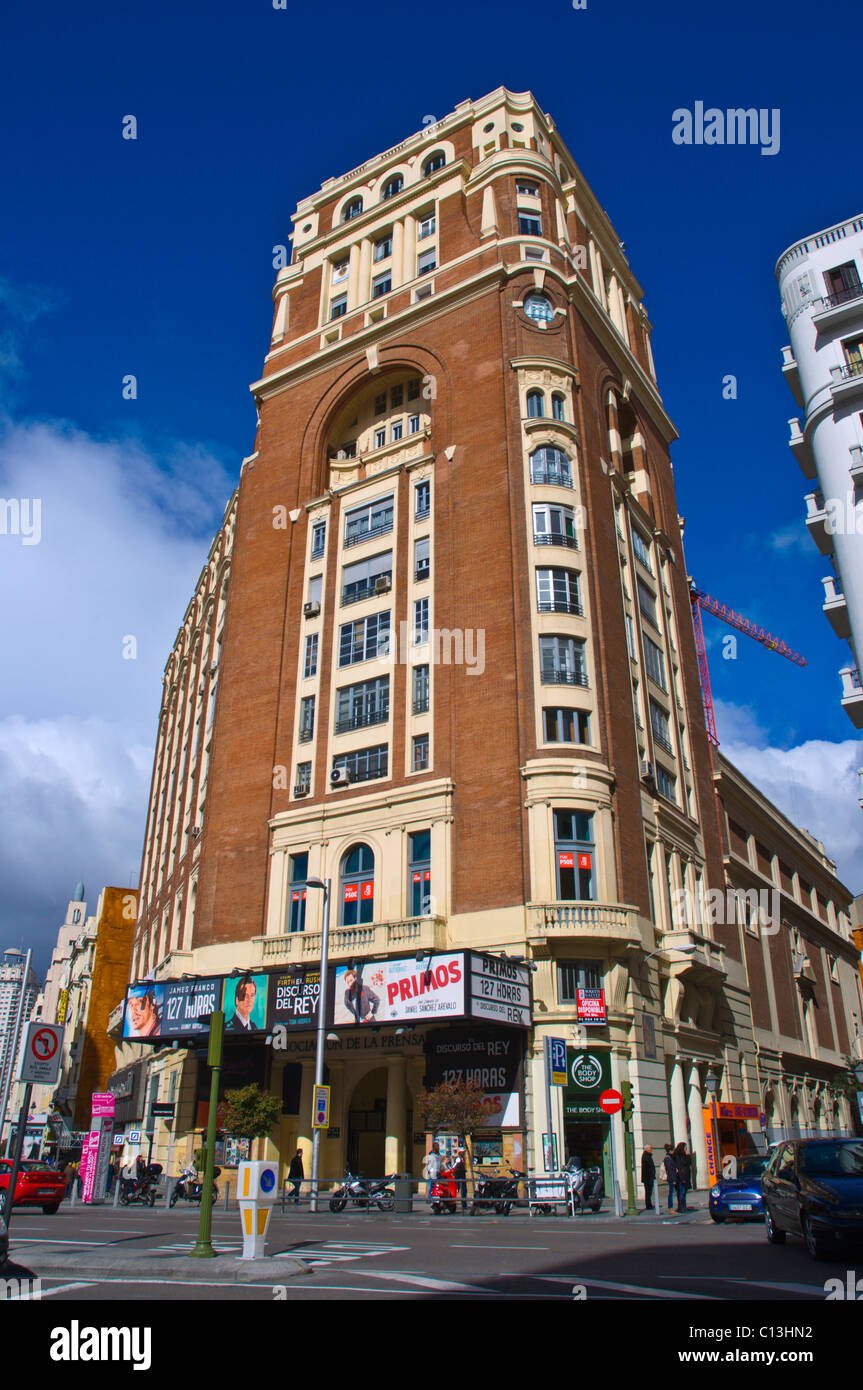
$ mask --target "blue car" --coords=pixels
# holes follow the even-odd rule
[[[739,1159],[738,1164],[738,1176],[734,1179],[722,1179],[711,1188],[709,1199],[709,1212],[714,1222],[720,1223],[728,1219],[753,1220],[763,1220],[764,1216],[762,1189],[762,1176],[770,1160],[770,1155],[760,1155]]]

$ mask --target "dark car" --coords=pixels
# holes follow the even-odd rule
[[[810,1139],[785,1142],[777,1146],[762,1179],[767,1239],[773,1244],[784,1244],[788,1233],[802,1238],[811,1257],[816,1260],[826,1257],[846,1244],[863,1243],[863,1139]]]
[[[21,1161],[14,1194],[14,1206],[39,1206],[46,1215],[56,1213],[65,1194],[66,1184],[63,1175],[41,1162],[30,1160]],[[0,1210],[5,1210],[9,1197],[8,1190],[12,1167],[11,1160],[0,1158]]]
[[[709,1212],[714,1222],[721,1223],[727,1219],[762,1220],[764,1215],[762,1195],[762,1176],[770,1160],[769,1155],[753,1155],[739,1160],[736,1178],[722,1178],[711,1188],[709,1198]]]

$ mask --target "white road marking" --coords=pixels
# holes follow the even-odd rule
[[[683,1298],[702,1301],[723,1301],[717,1296],[690,1293],[689,1296],[678,1291],[659,1290],[649,1286],[642,1286],[612,1281],[601,1280],[585,1274],[573,1274],[564,1280],[558,1277],[530,1275],[532,1276],[514,1275],[508,1277],[528,1277],[544,1282],[575,1284],[580,1283],[588,1286],[629,1293],[642,1294],[650,1298],[677,1299]]]
[[[62,1284],[57,1287],[49,1289],[42,1287],[41,1294],[41,1298],[51,1297],[57,1294],[90,1287],[92,1286],[92,1281],[83,1281],[66,1284]]]
[[[10,1248],[15,1244],[45,1245],[80,1246],[93,1246],[104,1247],[109,1243],[103,1242],[84,1241],[73,1237],[65,1240],[59,1239],[50,1239],[35,1237],[27,1237],[19,1239],[17,1235],[10,1240]]]
[[[478,1249],[517,1250],[542,1251],[549,1251],[551,1247],[539,1247],[524,1245],[507,1245],[471,1244],[457,1244],[453,1243],[450,1248],[471,1248]]]
[[[476,1286],[423,1276],[419,1276],[393,1271],[369,1271],[362,1271],[364,1277],[384,1279],[391,1281],[403,1281],[420,1287],[448,1291],[471,1293],[481,1292]]]

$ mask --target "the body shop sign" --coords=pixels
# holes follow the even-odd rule
[[[612,1086],[610,1052],[602,1049],[579,1051],[567,1048],[567,1084],[564,1094],[564,1117],[570,1121],[607,1121],[608,1117],[603,1111],[599,1103],[600,1096]]]

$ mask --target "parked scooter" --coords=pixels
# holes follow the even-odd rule
[[[352,1174],[347,1170],[342,1184],[331,1196],[329,1202],[330,1212],[342,1212],[348,1204],[364,1208],[376,1205],[380,1211],[388,1212],[394,1209],[394,1193],[389,1186],[395,1179],[396,1173],[382,1179],[370,1181],[357,1174]]]
[[[436,1215],[446,1212],[454,1214],[457,1208],[458,1182],[454,1177],[452,1169],[442,1169],[438,1178],[433,1180],[430,1192],[430,1200],[432,1212]]]
[[[604,1191],[604,1184],[601,1168],[594,1166],[584,1168],[578,1159],[572,1157],[562,1170],[571,1176],[572,1189],[575,1199],[576,1211],[583,1212],[589,1209],[596,1214],[601,1208]]]
[[[162,1172],[162,1165],[151,1163],[143,1169],[140,1176],[132,1182],[126,1179],[120,1179],[122,1184],[119,1199],[120,1204],[125,1206],[135,1203],[140,1203],[151,1207],[155,1205],[158,1180]]]
[[[192,1164],[183,1169],[170,1197],[169,1205],[172,1209],[180,1199],[199,1205],[201,1201],[203,1189],[203,1179]],[[219,1189],[214,1181],[212,1191],[212,1203],[216,1204],[219,1194]],[[218,1166],[213,1171],[214,1179],[221,1175],[221,1170]]]
[[[518,1200],[520,1182],[527,1182],[527,1175],[517,1170],[509,1169],[510,1176],[499,1174],[480,1179],[476,1184],[472,1201],[469,1210],[471,1216],[485,1208],[494,1209],[497,1215],[508,1216],[514,1202]]]

